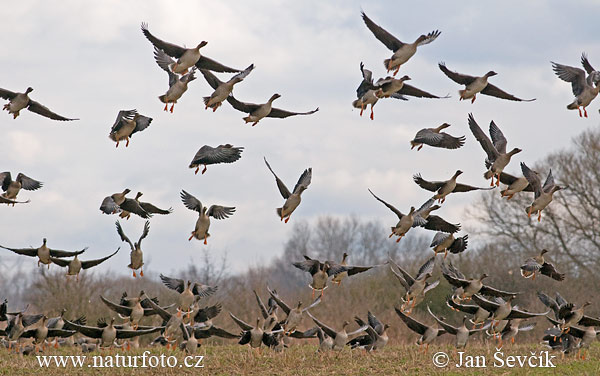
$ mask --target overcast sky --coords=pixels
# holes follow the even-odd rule
[[[237,211],[229,220],[212,221],[208,248],[215,253],[227,251],[234,272],[278,255],[296,220],[312,221],[321,215],[344,216],[354,214],[366,219],[377,219],[387,228],[397,222],[396,216],[369,195],[367,187],[405,212],[432,196],[412,183],[412,175],[419,172],[428,180],[446,180],[458,169],[465,171],[459,181],[487,187],[483,176],[485,154],[468,129],[467,115],[470,111],[485,131],[493,118],[508,139],[508,146],[524,149],[506,170],[517,174],[519,160],[532,165],[550,151],[569,146],[570,138],[589,127],[598,126],[598,100],[588,108],[588,120],[565,108],[573,100],[570,85],[559,80],[551,70],[550,60],[578,67],[581,52],[587,52],[593,66],[600,67],[600,44],[597,20],[600,4],[594,0],[568,3],[553,1],[456,2],[438,1],[417,2],[399,1],[367,2],[341,1],[226,1],[104,1],[16,1],[0,14],[2,88],[23,92],[29,85],[36,90],[30,96],[60,114],[82,120],[65,123],[53,121],[24,110],[16,121],[4,111],[0,115],[1,171],[22,172],[45,183],[40,191],[19,193],[19,200],[31,199],[31,204],[0,208],[0,244],[11,247],[39,246],[46,236],[50,247],[69,250],[90,246],[83,259],[103,257],[121,246],[121,252],[102,267],[117,273],[128,273],[129,250],[115,232],[115,217],[102,214],[98,209],[104,197],[127,188],[145,193],[143,199],[163,208],[175,208],[169,216],[155,215],[143,247],[149,271],[169,273],[201,259],[202,241],[187,241],[198,215],[184,207],[178,196],[183,188],[207,204],[235,206]],[[321,111],[311,116],[262,120],[255,128],[244,124],[241,114],[226,103],[214,113],[203,109],[202,97],[213,92],[200,74],[170,114],[162,111],[164,105],[156,98],[167,90],[168,76],[153,62],[153,48],[140,31],[140,22],[148,22],[150,31],[163,40],[190,47],[206,39],[202,54],[239,69],[254,63],[256,68],[233,92],[242,101],[263,103],[274,93],[282,94],[276,107],[305,112],[318,106]],[[443,33],[432,43],[421,48],[399,73],[410,75],[412,85],[438,95],[450,94],[452,98],[435,100],[412,98],[407,102],[390,99],[377,103],[373,122],[351,107],[360,78],[360,61],[378,77],[387,75],[382,62],[392,54],[364,25],[359,10],[400,39],[412,43],[419,35],[438,29]],[[436,67],[443,60],[451,70],[478,76],[492,69],[498,73],[490,82],[521,98],[538,98],[533,103],[517,103],[480,95],[474,104],[458,101],[457,86]],[[304,168],[313,167],[313,181],[288,225],[280,222],[274,212],[283,202],[271,174],[262,161],[263,155],[291,190]],[[452,151],[424,147],[420,152],[410,150],[409,141],[420,128],[437,126],[445,121],[451,124],[449,134],[468,136],[465,147]],[[209,166],[206,175],[196,175],[187,166],[200,146],[228,143],[246,148],[236,164]],[[155,119],[149,128],[133,137],[128,148],[121,144],[117,150],[107,136],[119,110],[132,108]],[[450,222],[468,223],[464,210],[479,193],[451,195],[439,213]],[[140,236],[144,220],[134,216],[122,226],[132,240]],[[2,249],[2,260],[17,257]]]

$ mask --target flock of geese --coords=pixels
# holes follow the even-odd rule
[[[542,212],[551,202],[555,192],[566,187],[555,183],[551,170],[542,185],[542,175],[520,162],[522,176],[513,176],[504,171],[521,148],[507,149],[507,139],[492,119],[487,136],[471,113],[466,123],[485,153],[485,179],[490,179],[490,187],[477,187],[457,181],[462,172],[458,170],[447,180],[431,181],[414,174],[414,182],[423,189],[435,193],[417,209],[413,205],[406,214],[370,191],[372,196],[399,218],[389,234],[398,242],[414,227],[435,231],[430,246],[434,254],[412,275],[391,259],[380,265],[358,266],[347,264],[348,253],[343,253],[341,261],[319,260],[306,256],[292,266],[310,274],[313,302],[290,304],[267,285],[268,300],[266,306],[258,293],[254,291],[259,308],[256,322],[248,323],[230,313],[230,318],[241,328],[241,333],[232,333],[217,326],[213,321],[222,311],[221,303],[203,307],[202,301],[217,292],[217,287],[160,275],[163,285],[179,294],[175,303],[161,307],[157,298],[150,298],[142,291],[132,299],[124,292],[118,303],[100,295],[102,302],[125,321],[115,325],[115,318],[99,320],[94,327],[87,325],[86,318],[66,319],[67,307],[56,317],[8,310],[7,301],[0,305],[0,320],[8,323],[0,333],[4,345],[26,354],[53,342],[54,346],[78,344],[84,352],[115,345],[126,348],[139,346],[139,336],[161,332],[152,344],[181,349],[193,354],[203,339],[213,336],[232,339],[259,349],[263,345],[279,351],[290,345],[290,339],[319,338],[319,351],[340,350],[346,347],[379,350],[387,345],[389,324],[383,323],[369,310],[366,321],[356,315],[357,329],[347,332],[350,322],[326,324],[309,311],[322,302],[329,282],[341,285],[344,279],[374,268],[388,266],[406,292],[395,312],[406,325],[420,336],[416,343],[426,351],[430,343],[445,333],[455,336],[457,348],[465,348],[470,335],[484,331],[500,341],[514,340],[518,332],[532,329],[536,323],[521,325],[523,320],[544,316],[553,324],[543,337],[547,345],[567,353],[587,347],[596,337],[600,320],[583,314],[588,303],[574,305],[556,292],[555,299],[539,291],[539,300],[549,308],[549,312],[531,312],[516,305],[512,301],[521,293],[503,291],[483,283],[487,273],[475,278],[467,277],[447,259],[448,255],[467,251],[468,235],[457,236],[461,224],[453,224],[434,214],[452,193],[494,189],[502,183],[507,186],[499,193],[508,200],[522,192],[533,192],[531,204],[524,209],[528,217],[535,215],[540,222]],[[226,101],[235,109],[248,115],[242,119],[253,126],[263,119],[315,114],[319,108],[306,112],[293,112],[273,107],[273,102],[281,95],[273,94],[265,104],[241,102],[232,95],[233,87],[241,82],[255,69],[253,64],[242,70],[229,67],[201,54],[200,49],[208,44],[204,40],[194,48],[184,48],[155,37],[143,22],[142,33],[153,44],[156,64],[168,74],[168,90],[158,98],[170,113],[199,71],[214,91],[203,99],[205,108],[215,111]],[[370,105],[370,118],[374,119],[373,106],[382,98],[406,99],[410,96],[424,98],[442,98],[407,84],[408,74],[396,80],[396,75],[421,46],[435,41],[442,33],[437,30],[420,36],[412,43],[403,43],[362,13],[363,21],[374,36],[394,53],[384,61],[385,70],[394,74],[374,81],[372,72],[360,64],[362,78],[353,107],[363,110]],[[130,245],[130,267],[134,277],[143,275],[142,240],[149,235],[151,217],[156,214],[167,215],[174,209],[161,209],[152,203],[140,201],[142,192],[129,199],[130,188],[106,197],[99,206],[102,213],[128,219],[133,214],[147,220],[137,242],[131,242],[117,219],[116,228],[119,238]],[[600,91],[600,72],[594,70],[584,53],[580,59],[584,69],[553,63],[552,68],[561,80],[571,83],[575,100],[566,108],[579,110],[579,115],[587,117],[586,108]],[[78,259],[87,250],[69,251],[49,248],[45,239],[40,247],[19,248],[0,246],[17,254],[37,258],[38,266],[54,264],[66,268],[66,275],[78,277],[81,270],[98,266],[116,254],[119,249],[103,258],[92,260]],[[449,307],[464,314],[460,325],[455,326],[428,308],[433,324],[429,325],[416,320],[411,313],[440,282],[430,280],[437,265],[454,290],[446,302]],[[487,82],[498,73],[491,71],[482,76],[472,76],[451,71],[442,62],[439,69],[453,81],[466,87],[459,91],[459,100],[475,100],[478,93],[513,101],[525,101]],[[211,219],[224,220],[236,212],[235,206],[207,205],[183,189],[180,194],[184,206],[199,214],[190,237],[207,243]],[[305,168],[291,191],[264,158],[264,162],[274,177],[284,203],[276,212],[281,221],[287,222],[300,204],[302,194],[311,184],[312,168]],[[153,119],[134,110],[120,110],[108,136],[118,146],[123,141],[127,147],[132,136],[150,126]],[[201,167],[203,175],[209,165],[237,162],[245,148],[226,144],[215,147],[204,145],[195,155],[189,166],[197,174]],[[23,94],[0,88],[0,96],[9,101],[4,107],[15,120],[24,108],[53,120],[65,121],[78,120],[58,115],[28,96],[34,89],[28,88]],[[451,126],[445,123],[437,127],[420,130],[410,142],[411,148],[433,147],[452,150],[462,148],[466,136],[454,137],[442,131]],[[31,201],[16,201],[20,190],[36,191],[44,184],[20,172],[14,181],[9,171],[0,174],[2,193],[0,203],[12,205]],[[561,282],[566,277],[544,258],[547,250],[527,259],[521,267],[521,276],[533,279],[540,274]],[[158,315],[163,323],[158,326],[140,326],[141,319]],[[316,326],[300,330],[305,315],[312,320]],[[223,82],[213,72],[234,74]],[[28,337],[34,344],[23,346],[21,342]],[[75,341],[72,336],[77,333],[82,336]],[[554,311],[554,318],[545,315]]]

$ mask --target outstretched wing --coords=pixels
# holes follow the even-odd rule
[[[219,205],[211,205],[206,214],[220,220],[222,219],[229,218],[235,211],[235,207],[226,207]]]
[[[459,84],[466,85],[471,84],[474,80],[475,82],[476,77],[455,72],[449,70],[446,66],[444,62],[440,62],[438,65],[440,69],[445,75],[455,82]]]
[[[445,182],[435,181],[428,181],[422,178],[420,174],[415,174],[413,177],[414,182],[422,188],[429,191],[434,192],[435,192],[445,184]]]
[[[147,23],[141,23],[141,29],[146,38],[158,49],[165,51],[168,55],[175,58],[179,58],[185,53],[186,49],[171,43],[166,42],[156,37],[149,32]]]
[[[101,263],[107,260],[112,257],[119,251],[120,247],[115,251],[115,252],[110,255],[106,256],[106,257],[94,260],[82,261],[82,267],[83,269],[87,269],[100,264]]]
[[[21,182],[22,188],[23,189],[31,191],[34,191],[42,187],[43,183],[34,179],[31,178],[22,173],[19,173],[16,180]]]
[[[216,77],[213,73],[208,70],[204,69],[200,69],[200,71],[208,83],[212,88],[216,90],[223,82]]]
[[[434,95],[430,93],[417,88],[411,85],[405,84],[403,84],[402,88],[397,92],[398,94],[405,95],[422,98],[434,98],[438,99],[443,97]],[[448,96],[444,97],[442,98],[448,98]]]
[[[309,168],[305,170],[304,171],[300,177],[293,190],[293,194],[294,192],[296,194],[305,189],[307,189],[311,182],[312,176],[312,168]]]
[[[160,278],[164,285],[169,288],[178,292],[181,293],[183,292],[185,288],[183,279],[178,279],[165,276],[162,274],[160,274]]]
[[[204,164],[232,163],[241,158],[241,153],[244,148],[242,147],[234,147],[229,144],[225,145],[219,145],[218,147],[214,148],[208,145],[205,145],[201,147],[194,157],[189,167],[193,169],[193,165]]]
[[[129,243],[130,246],[133,251],[135,248],[133,244],[130,240],[125,234],[121,226],[119,221],[118,220],[114,223],[116,224],[117,231],[122,241]]]
[[[399,210],[390,204],[385,201],[381,199],[377,196],[369,189],[368,188],[369,191],[373,196],[375,198],[382,203],[397,215],[399,219],[402,219],[403,216],[404,218],[404,214],[399,211]]]
[[[363,20],[369,29],[379,41],[380,41],[389,49],[394,52],[401,48],[405,44],[399,40],[387,31],[373,22],[364,12],[361,12]]]
[[[480,144],[487,155],[487,159],[491,162],[495,161],[499,157],[499,152],[488,136],[484,132],[475,120],[472,113],[469,113],[468,117],[468,121],[469,127],[475,138]]]
[[[265,164],[266,164],[268,168],[274,176],[275,177],[277,186],[283,198],[285,199],[290,198],[291,194],[288,189],[285,185],[282,180],[278,178],[278,177],[274,172],[269,164],[266,159],[266,157],[264,157]]]
[[[575,96],[580,95],[584,90],[587,84],[585,72],[581,69],[565,65],[559,64],[552,62],[552,66],[555,73],[561,80],[571,83],[572,87],[572,91]]]
[[[535,198],[537,198],[541,195],[542,191],[541,181],[539,177],[535,172],[528,168],[528,166],[523,162],[520,163],[520,164],[522,171],[523,174],[529,183],[531,187],[532,187],[535,194]]]
[[[310,115],[315,113],[319,110],[318,106],[317,108],[311,111],[303,112],[294,112],[281,109],[277,108],[272,108],[270,112],[267,116],[267,117],[278,118],[286,118],[291,116],[302,115]]]
[[[480,93],[483,94],[503,99],[515,101],[524,101],[529,102],[537,100],[535,98],[531,99],[523,99],[519,98],[500,89],[494,85],[489,83],[486,86]]]
[[[191,210],[196,211],[200,213],[202,212],[202,205],[200,201],[192,195],[190,194],[184,190],[182,190],[180,194],[182,201],[187,208]]]
[[[63,121],[69,121],[78,120],[80,119],[67,118],[57,114],[53,112],[43,105],[35,101],[30,100],[28,106],[28,110],[43,116],[54,120]]]

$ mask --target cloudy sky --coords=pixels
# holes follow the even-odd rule
[[[153,217],[144,249],[149,271],[168,273],[201,258],[202,242],[187,240],[198,216],[184,207],[178,196],[182,188],[193,194],[206,205],[221,204],[238,208],[233,218],[212,222],[208,248],[216,254],[227,250],[234,272],[279,254],[295,220],[313,220],[322,215],[343,216],[353,214],[391,226],[397,218],[368,194],[367,187],[405,212],[431,196],[412,183],[412,174],[420,172],[427,179],[446,180],[459,168],[465,172],[459,181],[482,186],[489,184],[482,178],[484,153],[467,128],[467,114],[471,111],[484,129],[492,118],[505,133],[510,146],[524,149],[507,170],[517,174],[519,160],[532,164],[549,151],[567,147],[571,138],[586,128],[598,125],[598,100],[588,108],[588,120],[565,108],[572,100],[571,87],[555,77],[549,61],[578,66],[581,53],[586,50],[593,65],[600,66],[600,43],[597,22],[600,6],[596,0],[572,2],[567,10],[561,1],[497,2],[465,1],[461,3],[396,1],[362,2],[341,0],[289,2],[277,1],[136,1],[55,2],[25,1],[11,3],[11,11],[0,12],[2,88],[21,92],[32,85],[32,97],[62,115],[82,119],[71,123],[55,122],[24,110],[16,121],[4,112],[0,115],[2,157],[0,171],[22,172],[45,183],[40,191],[19,193],[19,199],[31,199],[31,204],[0,208],[0,244],[12,247],[38,246],[46,236],[51,247],[62,249],[90,247],[85,258],[100,258],[122,245],[121,252],[101,268],[125,274],[130,252],[117,235],[114,224],[117,217],[104,215],[98,209],[103,197],[128,188],[160,207],[174,207],[173,215]],[[227,65],[242,68],[254,62],[256,69],[233,91],[239,100],[262,103],[275,92],[281,94],[277,107],[305,112],[318,106],[321,110],[313,116],[263,120],[255,127],[243,124],[242,115],[226,103],[214,113],[203,109],[202,98],[213,91],[200,75],[170,114],[162,111],[164,105],[156,98],[167,90],[168,76],[153,62],[152,47],[140,31],[140,22],[148,22],[150,31],[161,39],[189,47],[208,40],[201,53]],[[436,29],[443,31],[438,39],[422,48],[399,72],[411,76],[413,85],[439,95],[451,94],[452,98],[439,100],[379,101],[373,122],[350,106],[361,78],[360,61],[378,77],[386,75],[382,61],[392,53],[372,35],[361,20],[360,10],[404,42]],[[522,104],[479,95],[475,103],[458,101],[458,86],[442,74],[436,64],[443,60],[451,70],[479,76],[492,69],[499,74],[490,80],[502,89],[523,98],[538,98],[535,102]],[[273,178],[262,161],[263,155],[291,189],[305,167],[313,167],[313,181],[287,226],[278,220],[274,210],[283,203]],[[226,143],[246,147],[241,159],[236,164],[211,166],[205,175],[195,175],[187,166],[200,146]],[[409,141],[420,128],[436,126],[444,122],[453,124],[448,133],[467,136],[466,146],[455,151],[425,148],[419,152],[410,150]],[[134,136],[128,148],[115,145],[107,136],[119,110],[132,108],[155,119],[147,130]],[[476,197],[477,193],[451,196],[440,212],[448,221],[468,223],[464,210]],[[140,235],[144,221],[136,216],[122,225],[132,240]],[[2,250],[4,261],[16,257]]]

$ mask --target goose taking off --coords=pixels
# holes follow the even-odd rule
[[[214,113],[222,104],[232,93],[234,85],[244,80],[251,72],[254,68],[254,64],[252,64],[243,71],[233,76],[232,78],[225,82],[220,80],[210,71],[202,69],[200,71],[208,83],[215,91],[209,96],[203,98],[205,106],[205,109],[212,108]]]
[[[277,208],[276,211],[282,222],[285,217],[285,224],[289,221],[291,215],[299,205],[301,201],[301,194],[307,189],[311,182],[312,176],[312,169],[310,167],[303,172],[295,186],[292,192],[290,192],[281,179],[278,178],[265,158],[264,159],[265,163],[275,178],[277,186],[283,198],[286,200],[281,208]]]
[[[497,73],[491,70],[481,77],[466,75],[451,71],[446,67],[445,63],[441,62],[438,65],[440,69],[445,75],[458,84],[465,85],[465,90],[459,90],[459,100],[466,100],[471,99],[471,103],[474,102],[478,93],[512,101],[524,101],[528,102],[533,101],[536,99],[521,99],[503,91],[497,87],[489,83],[488,82],[488,78],[497,75]]]
[[[595,70],[588,61],[587,57],[584,52],[581,58],[581,62],[586,71],[585,73],[582,69],[552,62],[553,69],[557,76],[563,81],[571,83],[573,95],[575,96],[575,100],[566,107],[571,110],[578,109],[580,118],[582,114],[581,108],[583,107],[583,116],[588,118],[586,108],[597,96],[600,91],[600,72]],[[586,79],[586,72],[588,74]]]
[[[384,29],[376,24],[363,12],[361,12],[362,18],[366,25],[376,38],[380,41],[389,49],[394,53],[390,58],[384,60],[384,64],[388,72],[394,70],[393,76],[397,74],[402,64],[406,63],[416,52],[418,47],[432,42],[442,33],[437,30],[433,31],[426,35],[421,35],[412,43],[406,43],[402,42]]]
[[[130,138],[133,134],[144,130],[149,126],[153,119],[139,114],[134,108],[133,110],[123,110],[119,111],[118,115],[111,129],[109,136],[110,139],[116,142],[116,147],[118,147],[120,141],[125,140],[126,142],[126,147],[128,147]]]
[[[141,247],[141,243],[144,238],[149,234],[149,228],[150,222],[146,220],[143,231],[137,243],[132,243],[128,237],[125,234],[118,220],[115,223],[117,229],[117,233],[120,235],[121,241],[126,242],[130,245],[131,250],[130,255],[130,263],[128,266],[128,268],[132,269],[134,279],[136,276],[136,270],[140,268],[140,276],[143,277],[144,276],[143,269],[144,262],[143,261],[143,253]]]
[[[78,119],[73,119],[64,117],[53,112],[43,105],[29,98],[29,93],[33,91],[33,88],[29,87],[24,93],[19,93],[0,88],[0,97],[10,101],[3,106],[3,110],[7,110],[9,114],[13,114],[13,119],[16,119],[19,115],[21,110],[26,108],[30,111],[53,120],[64,121],[80,120]]]
[[[169,88],[165,94],[158,97],[161,102],[165,103],[164,111],[168,111],[168,104],[171,103],[170,113],[173,113],[174,105],[188,89],[188,84],[192,81],[196,79],[195,75],[196,69],[195,65],[190,71],[190,72],[180,77],[171,71],[170,66],[175,63],[173,59],[167,55],[164,51],[155,47],[154,55],[156,63],[158,64],[160,68],[167,72],[169,80]]]
[[[538,216],[538,222],[541,222],[541,213],[551,202],[553,198],[553,194],[558,191],[567,188],[556,185],[551,170],[550,170],[543,186],[541,184],[541,180],[538,174],[529,169],[525,163],[521,162],[521,167],[523,174],[533,189],[534,193],[534,200],[531,205],[526,208],[525,209],[529,218],[533,214],[539,213]]]
[[[208,208],[201,203],[197,198],[183,190],[180,194],[183,203],[185,207],[191,210],[199,212],[199,217],[196,223],[195,228],[188,240],[195,238],[199,240],[204,240],[204,244],[207,245],[207,239],[210,235],[208,232],[210,225],[210,217],[220,220],[228,218],[235,212],[235,207],[227,207],[219,205],[212,205]]]

